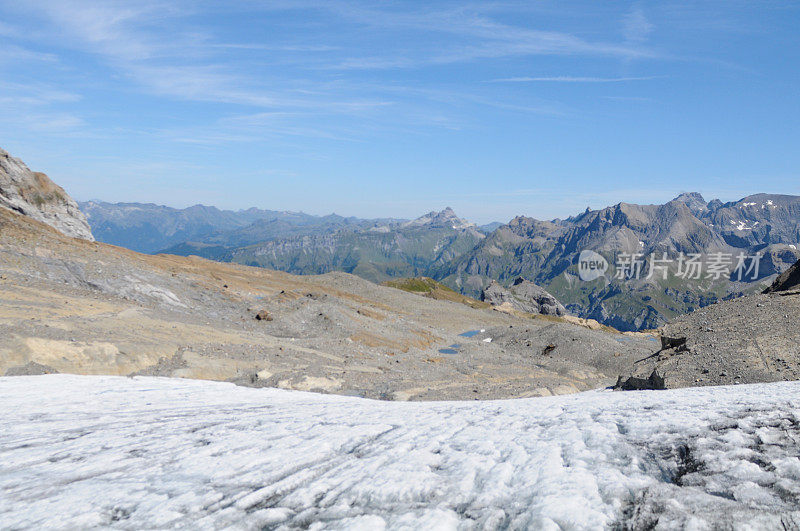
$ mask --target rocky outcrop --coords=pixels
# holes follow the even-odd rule
[[[769,293],[789,291],[791,290],[800,289],[800,260],[778,277],[770,287],[766,289],[764,293]]]
[[[20,160],[11,156],[0,147],[0,207],[4,207],[47,224],[69,236],[89,240],[94,240],[87,220],[75,201],[59,186],[54,183],[43,173],[33,172]]]
[[[796,291],[779,291],[780,296],[759,294],[717,303],[671,321],[661,329],[661,349],[639,360],[620,377],[616,387],[620,389],[666,389],[698,386],[744,384],[800,379],[800,330],[796,325],[796,317],[800,309],[800,294]]]
[[[57,374],[59,371],[50,366],[31,361],[26,364],[9,368],[5,373],[5,376],[29,376],[51,374]]]
[[[485,288],[481,296],[481,300],[498,307],[503,305],[510,306],[519,311],[527,313],[558,316],[562,316],[567,313],[565,308],[555,297],[539,286],[520,277],[516,279],[512,286],[507,289],[495,281],[491,282],[489,286]]]

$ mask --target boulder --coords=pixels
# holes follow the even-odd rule
[[[272,315],[266,310],[262,309],[255,315],[255,319],[259,321],[272,321],[273,319]]]
[[[515,309],[526,313],[559,316],[563,316],[567,313],[565,308],[555,297],[539,286],[520,277],[516,279],[511,287],[505,288],[494,280],[482,292],[481,299],[497,307],[508,307],[509,305]]]
[[[654,368],[649,373],[635,370],[629,375],[625,377],[620,376],[614,388],[620,390],[662,390],[666,388],[664,376],[659,373],[659,368]]]

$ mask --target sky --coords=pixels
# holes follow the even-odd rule
[[[183,207],[199,203],[234,209],[250,207],[372,217],[413,217],[451,205],[460,216],[479,222],[506,221],[519,214],[547,220],[621,202],[662,203],[687,190],[728,201],[759,192],[800,194],[800,3],[775,1],[638,2],[496,1],[467,2],[309,1],[128,1],[0,0],[0,146],[49,176],[79,200],[140,201]]]

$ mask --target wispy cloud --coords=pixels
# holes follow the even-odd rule
[[[658,56],[641,43],[616,42],[509,22],[516,7],[501,4],[467,3],[404,7],[366,2],[273,2],[227,6],[235,14],[275,21],[290,11],[292,19],[315,28],[260,41],[223,32],[201,21],[217,8],[190,2],[157,0],[98,2],[75,0],[67,4],[58,0],[29,0],[22,10],[44,22],[38,37],[53,46],[96,56],[101,68],[113,70],[124,84],[144,94],[188,102],[223,104],[205,123],[195,124],[198,134],[189,134],[183,123],[171,128],[170,138],[191,141],[208,139],[239,142],[280,135],[360,141],[378,130],[417,133],[438,129],[459,130],[470,127],[473,109],[519,112],[549,116],[567,115],[567,106],[558,101],[545,101],[532,95],[503,94],[499,87],[435,84],[416,79],[395,84],[384,78],[369,84],[363,80],[377,74],[347,71],[397,70],[541,55],[609,57],[623,60]],[[561,76],[505,78],[495,82],[616,83],[652,79],[643,77],[615,78]],[[264,123],[236,123],[237,117],[248,111]],[[402,44],[383,38],[389,31],[404,35]],[[336,30],[316,32],[320,23]],[[220,113],[234,118],[219,120]],[[382,46],[370,46],[378,39]]]
[[[446,45],[434,51],[427,49],[406,52],[402,54],[388,52],[378,56],[349,57],[331,67],[343,69],[374,69],[407,68],[429,65],[459,63],[506,57],[546,55],[564,55],[605,56],[629,59],[658,57],[657,53],[635,42],[619,43],[586,40],[568,32],[542,30],[502,23],[485,16],[481,11],[481,5],[471,5],[469,9],[459,8],[438,11],[429,9],[398,15],[388,11],[362,9],[339,9],[338,14],[361,23],[384,28],[409,28],[421,32],[449,34],[463,40],[464,44],[450,44],[453,39],[445,40]]]
[[[269,51],[292,52],[331,52],[341,50],[340,46],[320,45],[272,45],[253,43],[212,43],[207,46],[213,48],[242,50],[258,50]]]
[[[0,21],[0,36],[15,37],[20,36],[20,31],[16,28],[4,22]]]
[[[35,61],[52,63],[58,60],[57,56],[54,54],[40,52],[16,45],[2,44],[2,53],[0,53],[0,64],[15,61]]]
[[[77,102],[82,97],[78,94],[58,89],[45,85],[34,83],[15,83],[0,81],[0,105],[14,105],[18,107],[25,106],[41,106],[56,103]]]
[[[643,10],[640,6],[636,6],[622,18],[622,33],[627,42],[638,43],[644,42],[656,26],[649,22]]]
[[[4,81],[0,81],[0,113],[3,117],[1,126],[3,131],[17,135],[26,132],[33,132],[38,136],[42,134],[64,136],[71,136],[82,132],[86,124],[78,113],[64,108],[81,100],[81,95],[53,87],[49,85],[33,82],[24,83]]]
[[[514,83],[537,82],[581,83],[616,83],[638,81],[646,81],[660,78],[664,76],[621,77],[612,78],[608,77],[591,77],[569,76],[545,76],[541,77],[518,77],[495,79],[489,82],[510,82]]]
[[[353,98],[346,94],[327,92],[313,82],[274,80],[271,86],[265,86],[265,81],[237,67],[230,57],[220,56],[219,52],[258,49],[302,53],[332,51],[335,47],[310,45],[260,45],[220,43],[199,31],[165,31],[169,21],[192,13],[184,4],[166,4],[158,2],[96,4],[87,2],[67,5],[56,1],[39,1],[31,4],[52,21],[76,46],[104,57],[110,65],[152,93],[191,101],[214,102],[272,108],[301,108],[323,110],[327,112],[356,112],[392,104],[384,100],[369,100],[363,97]]]

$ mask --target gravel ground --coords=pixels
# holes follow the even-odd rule
[[[797,316],[800,312],[800,292],[782,292],[773,294],[751,296],[715,304],[674,320],[662,329],[667,348],[635,364],[632,387],[643,388],[670,388],[767,382],[800,379],[800,329]],[[650,378],[655,371],[656,377]]]

